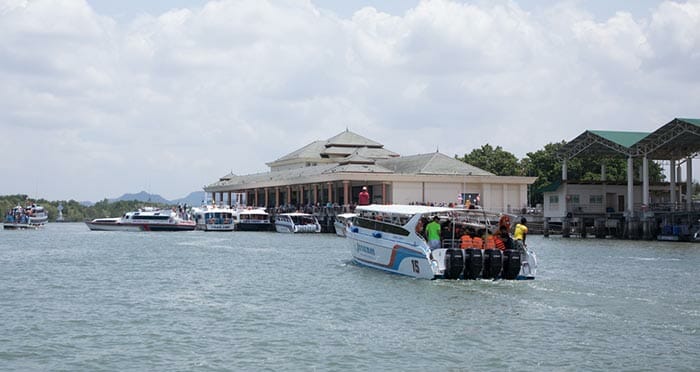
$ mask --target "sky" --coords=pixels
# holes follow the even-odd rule
[[[20,193],[51,200],[101,200],[143,190],[171,199],[183,197],[231,172],[245,174],[269,171],[266,164],[315,140],[327,139],[347,129],[386,145],[389,150],[405,155],[435,152],[462,156],[488,143],[522,158],[549,143],[572,140],[587,129],[651,132],[677,117],[700,118],[700,1],[592,1],[336,0],[170,0],[166,1],[106,0],[0,0],[0,146],[5,157],[0,164],[0,195]],[[700,159],[694,159],[694,179],[700,179]]]

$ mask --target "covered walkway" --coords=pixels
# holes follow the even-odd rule
[[[601,158],[627,158],[627,186],[624,216],[627,223],[627,230],[634,230],[629,225],[641,220],[645,237],[649,235],[648,231],[653,229],[648,220],[653,218],[655,211],[693,213],[698,211],[692,200],[693,189],[692,184],[693,177],[692,162],[700,153],[700,119],[676,118],[653,132],[634,132],[591,130],[586,131],[565,145],[560,151],[558,155],[562,161],[562,180],[563,194],[568,196],[567,187],[568,181],[567,161],[579,156]],[[649,179],[649,160],[669,162],[669,202],[650,204]],[[634,159],[641,159],[641,199],[641,204],[634,205]],[[600,171],[601,182],[606,182],[606,171],[604,161]],[[681,183],[683,165],[685,169],[685,188]]]

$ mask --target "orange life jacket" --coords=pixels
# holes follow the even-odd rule
[[[500,237],[495,237],[494,240],[495,244],[495,248],[496,248],[502,251],[505,251],[506,248],[505,243]]]
[[[482,238],[477,236],[472,239],[472,246],[475,248],[483,249],[484,248],[483,244],[483,240]]]
[[[473,246],[473,242],[471,237],[467,234],[466,234],[461,237],[461,241],[460,248],[463,249],[472,248]]]
[[[487,236],[485,244],[485,249],[494,249],[496,248],[494,238],[492,235],[488,235],[490,236]]]

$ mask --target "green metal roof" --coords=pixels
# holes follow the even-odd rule
[[[607,140],[628,148],[632,146],[650,134],[650,132],[637,132],[615,131],[591,130],[588,132],[590,132]]]
[[[692,124],[698,126],[700,126],[700,119],[684,118],[678,118],[678,120],[684,121],[684,122]]]

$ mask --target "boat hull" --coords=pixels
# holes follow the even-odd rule
[[[190,231],[194,230],[196,226],[194,223],[190,224],[157,224],[149,223],[139,224],[112,222],[96,222],[86,222],[86,224],[90,230],[95,231]]]
[[[336,221],[334,224],[335,232],[337,236],[344,237],[346,236],[346,226],[344,223]]]
[[[280,233],[320,233],[321,229],[320,225],[294,225],[279,223],[275,223],[275,230]]]
[[[269,222],[263,223],[253,223],[241,222],[236,225],[236,230],[241,231],[269,231],[273,228]]]
[[[231,223],[227,224],[197,224],[196,227],[197,230],[208,231],[216,231],[227,232],[234,231],[234,225]]]
[[[33,229],[37,229],[43,225],[30,224],[24,223],[4,223],[3,225],[3,229],[8,230],[20,230]]]
[[[418,278],[431,279],[435,278],[434,265],[426,252],[422,248],[397,240],[392,241],[385,236],[364,235],[359,232],[354,232],[351,230],[346,230],[346,236],[350,242],[353,261],[357,264],[396,274]]]

